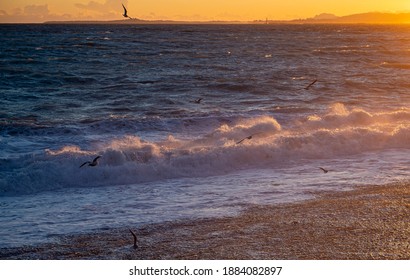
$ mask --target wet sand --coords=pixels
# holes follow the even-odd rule
[[[294,260],[307,259],[335,260],[348,259],[354,260],[369,259],[389,260],[410,259],[410,184],[395,184],[386,186],[359,187],[351,191],[343,192],[318,194],[316,199],[296,203],[273,206],[258,206],[252,207],[236,217],[178,221],[151,225],[133,229],[138,237],[138,249],[133,249],[133,237],[127,228],[118,229],[89,234],[62,237],[59,242],[35,247],[26,247],[7,249],[0,249],[0,259],[131,259],[290,259]]]

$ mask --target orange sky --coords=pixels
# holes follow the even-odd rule
[[[410,0],[346,0],[340,1],[322,0],[195,0],[0,0],[0,22],[42,22],[50,20],[115,20],[122,19],[122,10],[121,3],[125,4],[131,17],[149,20],[160,19],[165,20],[253,20],[269,18],[279,20],[312,17],[321,13],[332,13],[340,16],[357,13],[378,11],[383,12],[410,12]]]

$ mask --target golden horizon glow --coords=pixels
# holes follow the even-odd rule
[[[321,0],[295,0],[291,1],[259,0],[199,0],[193,1],[181,0],[54,0],[2,0],[0,4],[0,23],[39,22],[58,20],[118,20],[123,19],[121,2],[125,4],[131,17],[147,20],[173,20],[196,21],[228,20],[247,21],[271,19],[269,20],[286,20],[302,18],[309,18],[322,13],[329,13],[339,16],[370,12],[389,12],[393,13],[404,12],[410,12],[410,0],[364,0],[360,1],[354,0],[337,1]]]

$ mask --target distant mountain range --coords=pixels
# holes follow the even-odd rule
[[[312,18],[288,20],[259,20],[247,22],[243,21],[183,21],[161,20],[151,20],[131,19],[108,21],[54,21],[44,22],[47,24],[245,24],[249,23],[270,24],[280,23],[293,24],[364,24],[410,24],[410,13],[391,13],[371,12],[369,13],[365,13],[342,16],[337,16],[332,14],[326,13],[319,14]]]

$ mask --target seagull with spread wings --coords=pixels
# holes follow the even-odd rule
[[[89,165],[87,166],[93,166],[91,167],[98,165],[98,159],[102,156],[97,156],[92,162],[88,161],[84,162],[80,167],[80,168],[87,164]]]
[[[330,171],[324,168],[320,167],[318,168],[321,169],[324,173],[328,173]]]
[[[131,19],[134,19],[132,18],[129,16],[128,17],[126,6],[125,8],[124,4],[122,4],[124,10],[123,17]]]

